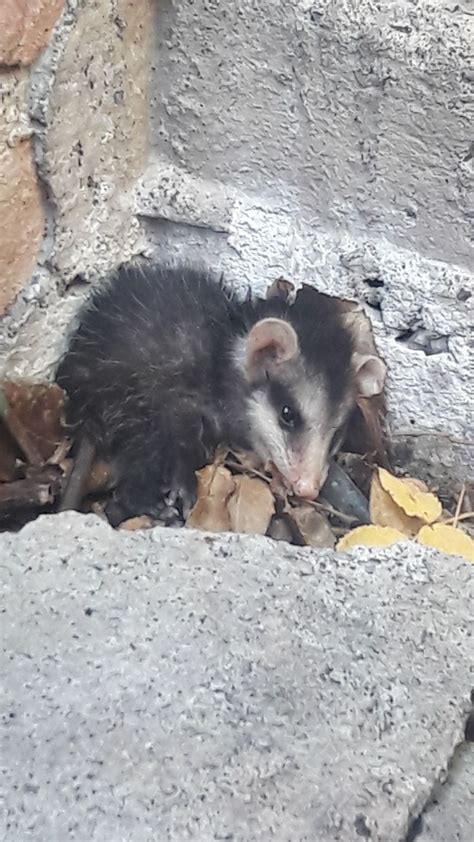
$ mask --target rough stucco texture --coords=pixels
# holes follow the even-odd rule
[[[470,88],[470,46],[474,32],[472,18],[460,3],[454,8],[431,3],[391,2],[378,5],[368,0],[309,3],[262,0],[257,4],[241,3],[222,10],[219,3],[198,2],[158,3],[158,47],[160,60],[155,79],[154,137],[157,148],[199,175],[236,185],[241,190],[274,200],[279,195],[317,228],[338,230],[347,225],[353,234],[388,236],[393,243],[434,258],[462,264],[471,261],[472,165],[468,159],[471,140],[471,115],[466,103]]]
[[[126,534],[114,531],[95,517],[70,513],[40,518],[16,535],[0,535],[4,600],[0,628],[4,650],[0,660],[2,699],[2,840],[65,840],[194,840],[355,842],[362,837],[377,842],[401,842],[412,819],[422,810],[463,737],[474,663],[471,635],[474,567],[406,543],[386,550],[363,550],[352,556],[304,550],[249,536],[206,536],[189,530]]]

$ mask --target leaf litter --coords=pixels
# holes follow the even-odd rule
[[[55,502],[61,493],[63,479],[67,469],[66,458],[69,448],[64,429],[65,395],[59,387],[53,384],[48,384],[2,380],[0,384],[0,528],[18,528],[29,520],[37,513],[44,511],[53,511]]]
[[[464,485],[453,514],[444,512],[440,500],[416,477],[396,477],[390,470],[385,439],[383,398],[362,399],[351,421],[351,433],[342,452],[331,467],[328,480],[318,500],[309,502],[292,497],[275,465],[259,465],[253,454],[232,451],[223,446],[217,449],[213,462],[196,472],[197,495],[195,504],[185,521],[184,526],[215,532],[230,531],[264,535],[303,546],[335,548],[342,551],[358,546],[386,546],[402,540],[414,540],[421,544],[474,561],[474,540],[463,527],[474,515],[473,511],[462,511],[463,502],[470,499]],[[79,458],[73,456],[65,422],[65,395],[56,384],[0,381],[0,529],[18,528],[39,514],[58,510]],[[107,463],[93,459],[81,480],[81,495],[77,508],[103,515],[114,484],[113,472]],[[354,302],[340,301],[340,309],[360,353],[377,353],[366,316]],[[314,288],[304,285],[297,293],[292,283],[280,277],[269,289],[267,295],[292,300],[298,295],[311,296]],[[144,514],[118,523],[119,528],[126,530],[151,528],[161,522]]]
[[[434,493],[429,491],[424,483],[412,477],[397,477],[382,468],[377,467],[373,474],[370,495],[370,505],[371,525],[350,530],[338,543],[337,549],[344,550],[357,546],[386,546],[401,540],[415,540],[419,543],[454,555],[458,555],[469,561],[474,562],[474,539],[455,524],[461,519],[458,505],[454,517],[443,520],[443,512],[441,503]],[[452,525],[446,521],[453,521]]]

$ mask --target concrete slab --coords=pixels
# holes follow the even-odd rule
[[[424,809],[462,739],[473,685],[472,609],[474,566],[406,543],[384,550],[363,550],[349,556],[301,549],[255,537],[203,535],[192,531],[158,529],[148,533],[118,533],[94,517],[69,513],[40,518],[15,535],[0,535],[2,594],[1,632],[2,744],[2,840],[105,842],[161,840],[262,840],[327,842],[366,839],[391,842],[407,839],[412,820]]]

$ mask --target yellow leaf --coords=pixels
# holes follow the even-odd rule
[[[428,524],[435,522],[442,514],[442,505],[435,495],[426,490],[426,486],[419,481],[409,478],[397,478],[382,468],[378,468],[378,475],[382,488],[389,494],[392,499],[408,516],[418,518]]]
[[[356,546],[371,546],[378,547],[389,546],[399,541],[407,541],[407,536],[394,528],[371,525],[365,525],[357,527],[346,534],[338,543],[336,549],[340,551],[346,550]]]
[[[186,521],[186,526],[215,532],[226,531],[230,530],[230,520],[227,508],[227,503],[235,488],[235,482],[229,470],[218,464],[211,464],[196,472],[197,482],[197,500]]]
[[[452,555],[460,556],[469,561],[474,563],[474,540],[464,532],[453,526],[439,523],[432,526],[424,526],[417,535],[417,541],[425,546],[431,547]]]
[[[378,472],[374,471],[372,475],[370,494],[370,520],[373,525],[384,527],[390,527],[397,530],[410,537],[415,536],[419,531],[425,522],[418,517],[409,517],[399,505],[394,500],[390,494],[383,488],[379,478]]]
[[[267,483],[260,479],[243,475],[233,477],[235,488],[227,503],[227,508],[230,521],[230,529],[235,532],[254,534],[265,534],[267,530],[274,511],[274,498]]]

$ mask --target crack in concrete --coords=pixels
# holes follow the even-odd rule
[[[403,842],[413,842],[417,839],[423,839],[424,829],[424,817],[428,814],[431,809],[439,803],[443,796],[443,790],[448,784],[453,783],[453,768],[457,760],[463,751],[467,743],[474,742],[474,689],[471,693],[472,708],[466,717],[464,729],[464,738],[453,749],[446,763],[446,773],[443,779],[435,779],[424,805],[417,815],[410,820]]]

